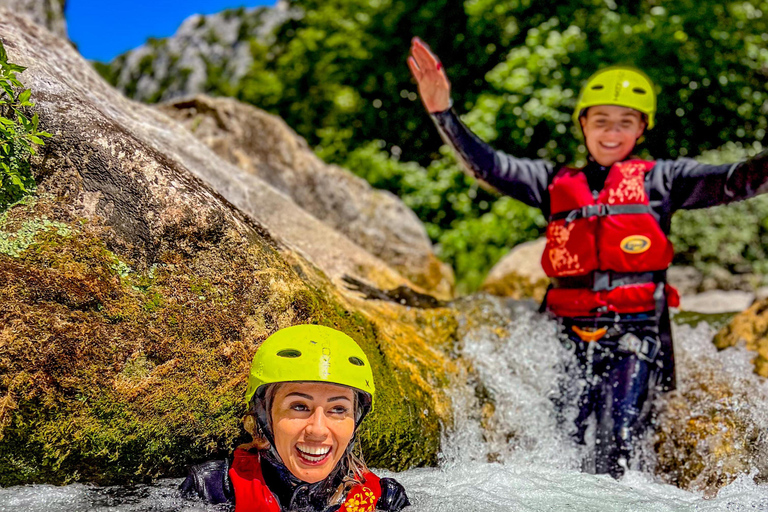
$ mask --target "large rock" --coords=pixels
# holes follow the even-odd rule
[[[0,0],[0,8],[5,8],[17,14],[23,14],[30,17],[33,21],[45,27],[58,36],[65,39],[68,37],[64,11],[66,0]]]
[[[510,297],[516,299],[533,298],[539,302],[543,300],[549,281],[541,265],[541,259],[546,243],[545,237],[536,240],[517,245],[492,268],[481,287],[482,290],[497,296]]]
[[[748,309],[737,316],[715,336],[714,343],[718,348],[722,349],[745,342],[747,349],[758,353],[753,361],[755,367],[755,372],[764,377],[768,377],[768,300],[764,299],[755,303]]]
[[[390,267],[307,213],[267,183],[222,160],[177,123],[155,109],[128,100],[106,84],[70,46],[30,20],[0,8],[0,33],[11,61],[29,68],[19,76],[32,91],[43,129],[53,134],[32,164],[39,184],[39,199],[13,208],[0,219],[0,485],[80,480],[122,482],[178,473],[186,464],[226,452],[243,433],[239,425],[248,362],[261,341],[278,328],[306,321],[335,326],[353,335],[372,359],[377,387],[376,410],[361,434],[362,447],[372,465],[397,469],[436,462],[441,426],[450,424],[450,400],[443,391],[453,364],[446,356],[457,326],[453,314],[444,308],[426,310],[361,299],[356,292],[335,285],[348,273],[379,287],[414,286]]]
[[[684,311],[690,311],[707,314],[725,313],[732,312],[740,312],[746,310],[753,302],[755,298],[755,294],[750,292],[735,290],[728,291],[720,290],[713,290],[694,295],[685,295],[680,298],[680,309]]]
[[[163,112],[180,121],[217,154],[249,173],[259,177],[291,197],[296,204],[384,261],[418,285],[443,297],[451,296],[453,282],[452,269],[436,258],[424,227],[413,212],[391,193],[373,189],[366,181],[339,167],[325,164],[315,155],[304,141],[279,118],[233,99],[196,96],[159,106]]]

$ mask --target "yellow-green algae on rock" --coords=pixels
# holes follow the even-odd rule
[[[715,337],[714,342],[719,349],[723,349],[744,342],[747,349],[757,352],[753,362],[757,374],[768,378],[768,300],[764,299],[755,303],[745,311],[735,316],[728,325],[721,330]]]
[[[376,409],[361,431],[361,445],[370,465],[398,470],[436,462],[441,423],[450,423],[449,402],[440,389],[451,366],[440,347],[454,335],[456,323],[446,310],[420,310],[341,297],[320,274],[307,279],[308,265],[289,264],[268,239],[247,240],[223,223],[204,232],[175,233],[166,237],[156,264],[142,270],[130,270],[135,263],[108,249],[111,229],[71,217],[71,208],[62,200],[48,197],[9,210],[0,227],[7,241],[15,242],[22,227],[47,219],[49,227],[37,230],[31,243],[14,255],[0,253],[0,485],[47,482],[91,481],[101,483],[123,482],[180,474],[185,465],[227,453],[244,435],[240,422],[247,367],[259,343],[278,328],[306,321],[340,328],[358,340],[372,361],[377,385]]]

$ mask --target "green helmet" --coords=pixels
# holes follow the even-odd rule
[[[582,89],[573,116],[574,123],[579,124],[579,120],[584,110],[590,107],[600,105],[613,105],[627,107],[637,110],[647,116],[647,128],[651,129],[655,124],[656,98],[653,83],[643,72],[633,67],[613,66],[601,70],[592,75]]]
[[[252,361],[245,398],[249,406],[254,397],[263,398],[266,386],[273,383],[292,382],[321,382],[342,385],[357,390],[359,408],[356,418],[356,425],[372,410],[375,391],[372,371],[366,355],[353,339],[340,331],[327,327],[316,325],[297,325],[276,331],[264,341],[257,351]],[[260,423],[266,422],[266,412],[261,400],[255,400],[259,414]]]

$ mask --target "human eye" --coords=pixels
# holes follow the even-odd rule
[[[290,410],[298,412],[307,412],[310,410],[308,406],[304,403],[300,402],[294,402],[289,406]]]
[[[349,408],[343,405],[336,405],[329,409],[329,413],[334,415],[341,416],[346,416],[349,412]]]

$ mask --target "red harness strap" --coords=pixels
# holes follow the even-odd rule
[[[230,469],[229,474],[235,493],[235,512],[280,512],[280,507],[278,501],[266,485],[262,474],[259,455],[242,449],[235,449],[234,460]],[[364,483],[358,483],[351,488],[338,512],[374,512],[381,493],[379,478],[371,472],[366,472],[364,476]]]

